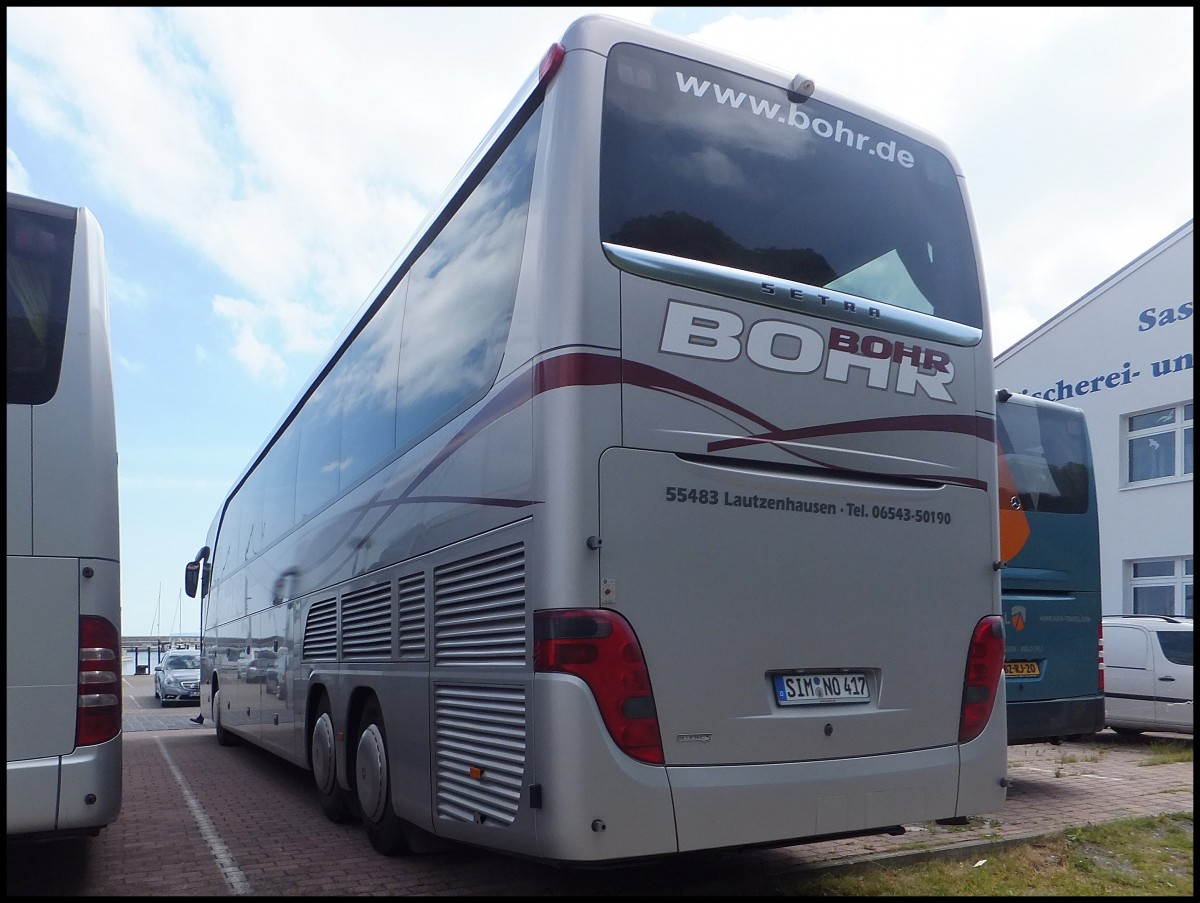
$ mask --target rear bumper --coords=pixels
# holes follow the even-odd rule
[[[1104,729],[1104,696],[1098,696],[1023,702],[1009,702],[1006,708],[1009,745],[1043,742],[1053,742],[1072,737],[1096,733]]]
[[[680,852],[749,844],[809,840],[828,835],[882,833],[895,826],[950,817],[977,814],[981,811],[963,811],[960,798],[960,747],[952,745],[919,751],[824,761],[709,767],[669,767]],[[1003,805],[1005,793],[999,772],[989,781],[994,790],[983,811],[998,811]]]
[[[80,749],[70,755],[8,762],[6,786],[7,834],[13,836],[94,834],[117,818],[121,808],[122,792],[122,735],[106,743]]]
[[[536,724],[538,754],[533,772],[542,791],[535,814],[540,855],[554,861],[583,863],[639,858],[677,852],[812,840],[833,835],[884,833],[894,826],[1001,811],[1006,797],[1007,758],[1002,714],[997,709],[984,733],[974,741],[904,752],[809,761],[737,765],[653,766],[637,762],[619,751],[602,725],[589,692],[576,677],[539,673],[531,723]],[[474,826],[463,826],[463,836],[484,834]]]

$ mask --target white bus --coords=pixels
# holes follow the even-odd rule
[[[122,791],[119,540],[116,438],[103,237],[90,211],[9,193],[7,209],[7,535],[6,588],[7,678],[6,719],[8,837],[46,837],[95,834],[119,816]]]
[[[999,589],[992,355],[971,216],[956,166],[937,140],[796,77],[616,19],[583,17],[553,47],[222,502],[203,547],[186,569],[189,595],[199,587],[212,714],[219,743],[250,740],[311,771],[327,816],[360,818],[375,849],[391,855],[449,839],[562,864],[608,863],[689,851],[903,830],[903,824],[998,811],[1007,780]],[[287,654],[273,684],[239,675],[237,659],[256,647]]]

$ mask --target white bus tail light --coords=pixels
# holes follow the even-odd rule
[[[991,717],[1003,671],[1005,648],[1003,619],[996,614],[981,619],[976,626],[970,643],[967,660],[960,716],[959,743],[965,743],[978,737],[987,725]]]
[[[75,743],[77,747],[103,743],[116,737],[121,729],[122,719],[119,635],[115,626],[103,618],[83,615],[80,619],[77,711]]]
[[[665,760],[650,680],[640,645],[631,627],[623,617],[611,611],[570,609],[538,612],[535,616],[535,670],[539,672],[558,672],[572,674],[582,679],[593,693],[605,724],[614,741],[624,752],[637,760],[651,764],[663,764]]]

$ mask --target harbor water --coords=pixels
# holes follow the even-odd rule
[[[154,666],[160,662],[161,656],[156,648],[144,648],[136,650],[136,659],[134,650],[122,650],[121,672],[123,676],[141,673],[151,673]]]
[[[173,648],[185,648],[194,649],[199,644],[182,644],[163,641],[154,645],[128,646],[122,646],[121,675],[152,674],[154,666],[160,663],[163,657]]]

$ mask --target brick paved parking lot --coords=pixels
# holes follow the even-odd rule
[[[674,859],[609,870],[560,869],[465,847],[428,855],[389,859],[374,853],[359,825],[335,825],[322,816],[307,773],[251,746],[218,747],[210,723],[194,725],[197,706],[161,710],[138,686],[127,696],[123,807],[119,819],[93,839],[58,842],[8,844],[8,895],[100,896],[279,895],[780,895],[801,872],[872,859],[920,855],[939,849],[955,855],[979,855],[979,844],[992,845],[1093,822],[1193,809],[1193,763],[1143,766],[1155,736],[1122,737],[1107,731],[1085,742],[1009,748],[1011,788],[1004,809],[965,826],[909,825],[905,836],[862,838],[774,849],[691,854]]]

